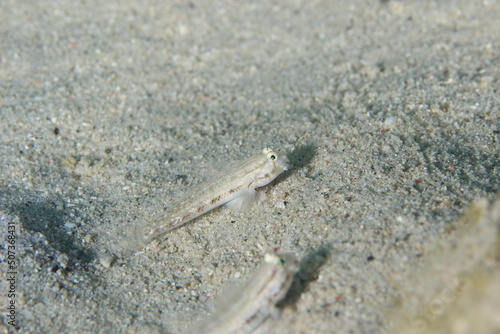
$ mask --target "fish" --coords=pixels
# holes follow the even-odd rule
[[[293,279],[299,268],[299,261],[293,253],[266,253],[263,261],[258,268],[244,284],[228,292],[223,290],[215,311],[208,319],[197,324],[185,333],[224,334],[233,334],[266,333],[273,319],[279,318],[280,310],[277,306],[286,296],[292,285]]]
[[[229,165],[207,181],[195,187],[189,191],[169,209],[149,222],[139,233],[140,242],[145,245],[165,234],[222,205],[234,209],[248,208],[256,198],[256,188],[262,187],[268,184],[289,168],[289,162],[286,156],[281,155],[269,148],[264,148],[262,152],[246,159]]]

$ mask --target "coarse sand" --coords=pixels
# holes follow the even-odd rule
[[[500,288],[499,251],[500,181],[500,5],[499,1],[324,1],[135,1],[3,0],[0,9],[0,333],[179,333],[209,316],[225,286],[237,286],[251,276],[267,252],[292,252],[301,262],[286,300],[278,306],[270,333],[499,333]],[[293,167],[260,190],[258,203],[246,211],[214,210],[135,252],[127,248],[126,240],[192,186],[204,180],[219,168],[261,151],[266,146],[286,154]]]

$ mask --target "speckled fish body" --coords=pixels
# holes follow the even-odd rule
[[[288,161],[285,156],[280,156],[269,148],[265,148],[261,153],[234,164],[225,169],[206,182],[190,190],[169,210],[154,220],[144,228],[141,234],[142,243],[146,244],[163,234],[177,228],[219,206],[224,205],[234,208],[240,208],[248,205],[255,197],[255,188],[265,186],[288,168]]]
[[[264,261],[246,283],[237,289],[237,293],[226,300],[222,303],[217,305],[215,312],[210,318],[189,331],[191,333],[218,334],[247,334],[251,333],[262,332],[263,325],[268,319],[274,315],[279,314],[276,306],[285,296],[290,288],[294,276],[298,269],[298,260],[293,254],[287,253],[269,253],[265,255]]]

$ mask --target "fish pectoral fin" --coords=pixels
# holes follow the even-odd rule
[[[241,193],[241,195],[224,204],[226,207],[232,210],[243,210],[248,209],[251,205],[253,203],[257,200],[257,192],[254,190],[246,190]]]

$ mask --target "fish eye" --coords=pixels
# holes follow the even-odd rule
[[[285,260],[281,259],[279,259],[278,264],[280,265],[284,265],[285,264]]]
[[[269,154],[268,152],[267,158],[268,160],[275,161],[277,159],[277,155],[275,153],[271,152]]]

